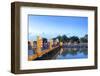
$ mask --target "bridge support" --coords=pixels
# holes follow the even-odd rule
[[[52,49],[53,41],[54,40],[50,39],[49,49]]]
[[[42,49],[41,51],[42,47],[42,38],[39,36],[37,36],[37,45],[36,54],[39,56],[41,56],[41,53]]]

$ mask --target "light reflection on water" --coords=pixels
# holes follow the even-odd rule
[[[55,58],[58,59],[75,59],[84,58],[88,58],[88,49],[86,48],[61,48],[57,57]]]

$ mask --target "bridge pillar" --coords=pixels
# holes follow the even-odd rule
[[[53,41],[54,40],[50,39],[49,49],[52,49]]]
[[[38,56],[41,56],[42,44],[42,38],[39,36],[37,36],[37,47],[36,52]]]

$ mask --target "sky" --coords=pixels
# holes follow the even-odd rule
[[[55,37],[59,35],[65,35],[69,37],[71,36],[75,36],[82,37],[86,34],[88,33],[88,17],[79,17],[75,16],[77,17],[73,16],[54,16],[38,15],[29,15],[28,18],[28,28],[29,26],[28,32],[28,36],[29,40],[36,40],[36,38],[38,35],[44,37],[48,39]]]

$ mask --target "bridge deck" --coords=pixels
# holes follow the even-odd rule
[[[33,60],[47,60],[56,59],[56,58],[60,52],[60,47],[56,48],[49,52],[43,55],[42,56],[35,59]]]
[[[42,56],[47,53],[59,47],[60,46],[58,46],[54,47],[54,48],[41,51],[42,52],[38,55],[36,54],[29,56],[28,55],[28,60],[31,61],[37,58]]]

